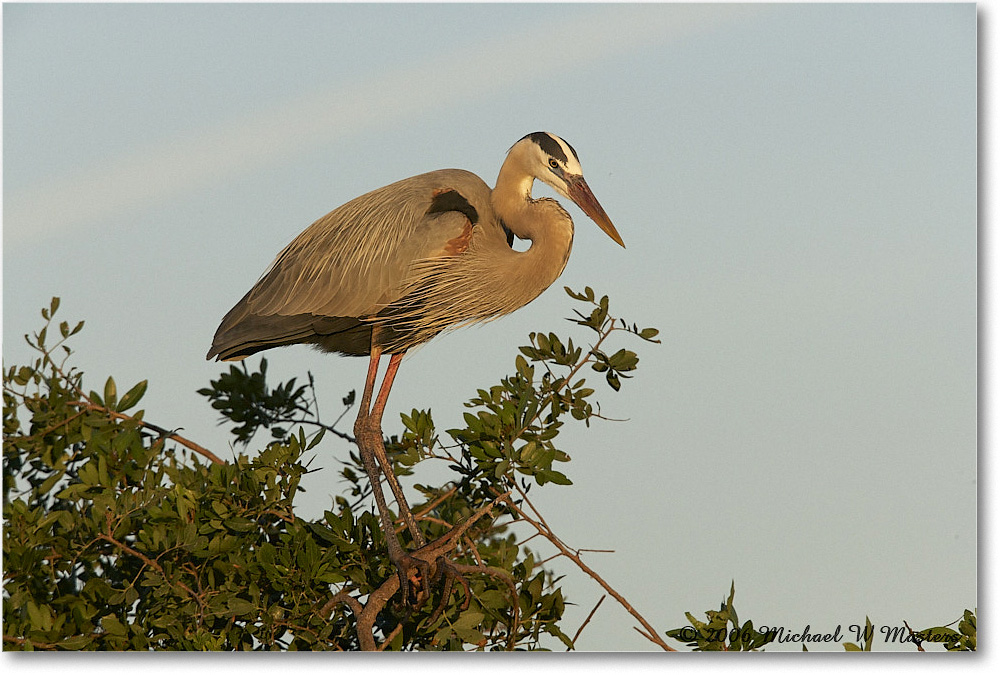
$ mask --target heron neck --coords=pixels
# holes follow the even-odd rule
[[[501,168],[495,187],[492,192],[492,200],[494,211],[510,230],[521,239],[534,239],[534,229],[531,214],[532,207],[534,203],[531,196],[532,187],[534,180],[533,176],[527,174],[519,167],[512,167],[508,160]]]
[[[512,170],[506,163],[498,176],[496,187],[492,194],[493,207],[496,214],[517,237],[532,241],[531,246],[522,253],[516,253],[516,264],[525,268],[523,278],[534,279],[533,283],[541,286],[534,294],[541,292],[560,275],[566,264],[572,245],[574,229],[571,218],[555,199],[532,199],[531,190],[534,178],[522,171]]]

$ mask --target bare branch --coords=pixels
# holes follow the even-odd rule
[[[633,606],[592,569],[583,562],[579,555],[575,553],[561,541],[547,525],[521,489],[515,486],[521,496],[531,507],[539,519],[533,518],[522,509],[508,496],[503,498],[507,505],[521,516],[523,520],[531,525],[543,536],[547,539],[564,555],[571,560],[583,571],[596,581],[614,598],[644,627],[646,632],[639,632],[666,651],[676,651],[662,640],[652,627]]]
[[[581,625],[572,639],[573,647],[567,647],[567,652],[571,649],[575,649],[575,645],[577,640],[600,606],[607,596],[606,594],[601,596],[601,597]]]

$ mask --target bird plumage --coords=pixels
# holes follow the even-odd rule
[[[494,190],[468,170],[444,169],[404,179],[351,200],[313,223],[282,251],[254,287],[224,316],[207,357],[234,361],[271,347],[302,343],[315,344],[320,350],[353,355],[368,355],[376,345],[385,353],[400,353],[435,336],[444,329],[494,319],[529,303],[556,280],[566,266],[573,239],[573,221],[555,199],[531,199],[531,185],[537,177],[578,203],[618,244],[622,241],[583,180],[576,153],[565,141],[543,131],[523,137],[508,153]],[[511,233],[533,242],[525,252],[511,248]]]
[[[469,586],[441,552],[433,571],[430,561],[405,551],[396,534],[394,521],[381,486],[382,478],[388,483],[415,548],[425,552],[426,538],[408,505],[385,450],[381,421],[392,384],[404,353],[447,328],[493,319],[518,309],[542,293],[565,269],[575,232],[570,216],[554,199],[532,199],[532,182],[540,179],[574,202],[620,245],[623,241],[584,181],[576,153],[565,141],[542,131],[525,136],[510,148],[493,190],[472,173],[451,168],[408,178],[353,199],[312,224],[283,250],[262,277],[223,319],[207,357],[235,361],[267,348],[308,342],[325,351],[371,357],[354,431],[360,459],[371,484],[389,557],[394,566],[404,604],[420,605],[429,596],[430,581],[444,575],[447,600],[456,574],[467,590]],[[382,354],[391,354],[378,394],[374,391]],[[513,234],[532,243],[523,253],[511,248]]]

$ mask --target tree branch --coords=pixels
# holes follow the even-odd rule
[[[533,526],[539,533],[547,539],[564,555],[571,560],[582,570],[596,581],[634,617],[646,629],[643,635],[666,651],[676,651],[662,640],[653,628],[632,605],[592,569],[583,562],[579,555],[571,550],[544,524],[544,520],[521,489],[515,486],[520,495],[531,508],[541,522],[531,517],[514,502],[509,496],[509,492],[501,499],[526,522]]]
[[[144,427],[164,437],[172,440],[205,457],[214,463],[222,465],[226,463],[209,450],[173,432],[167,430],[159,426],[127,414],[112,410],[106,406],[98,405],[85,396],[83,401],[73,401],[72,404],[90,410],[98,411],[117,419],[132,420]]]
[[[356,617],[358,637],[362,650],[368,651],[381,650],[374,637],[374,626],[378,615],[399,588],[399,576],[393,573],[377,588],[369,594],[367,601],[363,604],[355,598],[349,596],[343,591],[339,592],[325,604],[323,609],[327,611],[338,602],[344,602],[350,606]],[[431,565],[435,564],[438,558],[453,550],[467,530],[485,515],[501,500],[510,496],[508,491],[486,504],[464,521],[439,538],[414,551],[410,555]],[[383,644],[391,639],[391,635]]]
[[[567,647],[568,652],[571,648],[575,649],[575,643],[600,606],[608,595],[604,594],[600,598],[594,607],[590,612],[575,634],[571,641],[574,645],[573,647]]]
[[[156,571],[169,583],[177,586],[184,590],[191,598],[198,602],[199,606],[204,607],[204,603],[200,595],[183,582],[179,581],[171,581],[159,563],[124,543],[107,534],[102,532],[97,534],[97,538],[112,544],[126,553],[137,558]]]

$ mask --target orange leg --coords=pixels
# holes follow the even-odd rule
[[[424,546],[425,541],[417,526],[385,451],[381,426],[381,420],[394,377],[398,369],[402,354],[393,354],[373,409],[369,410],[380,359],[382,353],[380,348],[373,346],[365,386],[358,417],[355,423],[355,435],[362,462],[371,484],[390,558],[397,568],[404,602],[410,602],[409,581],[418,574],[426,581],[429,577],[428,564],[405,553],[396,535],[393,520],[390,514],[381,485],[380,473],[385,476],[396,499],[400,512],[418,547]],[[415,596],[421,596],[419,586]]]
[[[402,554],[402,549],[396,537],[389,512],[381,486],[380,471],[376,458],[375,445],[381,445],[381,432],[379,426],[372,426],[369,408],[381,354],[380,350],[373,348],[367,378],[359,412],[354,428],[356,440],[363,465],[371,483],[391,557],[395,558]]]
[[[379,394],[371,411],[371,416],[375,424],[381,427],[381,420],[391,387],[404,354],[399,352],[398,354],[392,354],[381,386]]]
[[[386,454],[382,437],[381,422],[387,400],[398,368],[403,357],[403,353],[391,355],[389,363],[380,388],[379,394],[370,412],[368,422],[371,427],[378,430],[378,442],[374,444],[373,450],[393,494],[396,499],[400,514],[411,533],[418,548],[426,543],[424,538],[417,525]]]
[[[382,353],[380,348],[373,346],[371,351],[369,365],[365,387],[360,405],[359,418],[363,415],[366,419],[369,413],[374,386]]]

